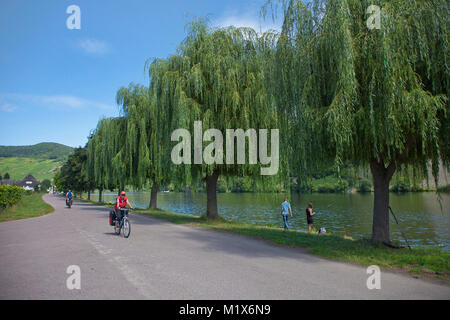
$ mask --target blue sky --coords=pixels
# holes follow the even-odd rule
[[[148,85],[149,80],[144,70],[145,61],[156,57],[161,58],[173,54],[185,35],[185,24],[193,18],[209,16],[210,24],[217,27],[229,25],[248,26],[261,30],[280,27],[270,19],[264,20],[260,18],[260,9],[266,0],[232,0],[228,1],[194,0],[190,1],[172,0],[163,1],[141,0],[47,0],[43,1],[1,0],[0,5],[0,112],[1,119],[0,134],[0,145],[29,145],[41,142],[56,142],[72,146],[84,146],[90,132],[101,118],[118,115],[118,107],[115,103],[115,94],[119,88],[133,82]],[[78,5],[81,11],[81,30],[70,30],[65,26],[68,15],[65,10],[71,5]]]

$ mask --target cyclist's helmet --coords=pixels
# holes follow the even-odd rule
[[[119,194],[122,196],[125,196],[126,195],[125,191],[123,191]]]

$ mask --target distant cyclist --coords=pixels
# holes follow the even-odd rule
[[[117,219],[116,222],[116,226],[118,226],[119,220],[120,222],[123,217],[122,214],[123,213],[121,209],[124,209],[127,205],[132,209],[133,209],[132,205],[131,205],[126,196],[126,195],[125,191],[121,191],[119,196],[117,197],[115,207],[114,207],[116,214]]]
[[[67,202],[72,201],[73,197],[72,191],[70,189],[69,191],[66,195],[66,203],[69,203]]]

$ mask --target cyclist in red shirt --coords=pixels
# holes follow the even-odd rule
[[[117,197],[115,207],[114,207],[118,220],[116,220],[116,225],[117,227],[119,222],[122,218],[122,211],[119,209],[124,209],[127,205],[132,209],[133,209],[132,205],[131,205],[126,196],[126,195],[125,191],[121,191],[120,196]]]

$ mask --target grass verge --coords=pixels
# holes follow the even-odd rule
[[[24,195],[18,203],[11,207],[4,209],[0,211],[0,222],[16,220],[28,218],[41,216],[50,213],[54,211],[53,207],[45,202],[42,198],[43,194],[35,193],[29,195]]]

